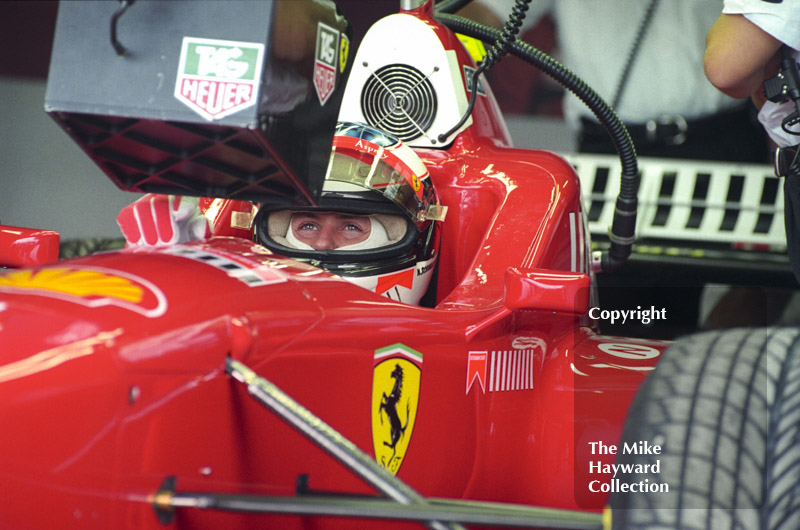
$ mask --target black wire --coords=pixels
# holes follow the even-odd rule
[[[494,39],[491,47],[485,54],[473,75],[471,94],[467,109],[457,124],[445,133],[439,135],[438,140],[443,143],[464,124],[471,114],[477,98],[477,89],[479,76],[497,63],[511,48],[522,25],[531,0],[517,0],[498,38]],[[446,17],[455,15],[442,15]]]
[[[589,86],[567,68],[543,52],[522,41],[516,40],[511,44],[509,53],[535,66],[558,82],[584,102],[610,135],[621,161],[622,173],[620,188],[615,208],[615,213],[610,233],[611,245],[608,251],[602,255],[602,270],[610,270],[622,264],[630,254],[635,231],[635,224],[638,201],[639,175],[635,148],[627,129],[610,106]],[[500,36],[499,31],[478,22],[455,15],[442,14],[435,17],[453,31],[493,44]]]
[[[522,41],[515,41],[508,52],[537,67],[577,96],[590,110],[604,126],[612,137],[617,151],[620,156],[624,173],[635,174],[638,170],[634,145],[626,128],[614,111],[594,90],[567,68],[545,53]],[[435,17],[455,31],[486,42],[494,42],[499,36],[498,30],[460,16],[442,14]]]
[[[454,133],[464,124],[471,114],[477,99],[478,85],[479,77],[485,69],[485,65],[482,63],[474,72],[472,78],[472,90],[466,111],[465,112],[455,126],[446,132],[438,136],[438,141],[444,143],[450,135]]]
[[[630,50],[624,67],[616,89],[614,97],[611,104],[613,108],[618,108],[623,93],[628,81],[634,61],[638,54],[638,50],[641,45],[644,35],[650,24],[654,12],[660,0],[651,0],[648,6],[643,19],[639,27],[632,46]]]

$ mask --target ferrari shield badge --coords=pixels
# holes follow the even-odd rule
[[[209,121],[217,120],[256,104],[258,88],[260,82],[264,50],[264,44],[184,37],[182,47],[174,94],[175,98]]]
[[[376,350],[374,358],[372,401],[372,421],[373,443],[376,461],[393,474],[397,474],[407,452],[418,409],[422,360],[422,354],[402,344],[397,344]]]

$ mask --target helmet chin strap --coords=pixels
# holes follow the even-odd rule
[[[344,251],[365,250],[383,247],[387,245],[390,241],[386,230],[382,223],[371,217],[369,217],[371,225],[369,236],[363,241],[349,245],[342,246],[335,249]],[[313,247],[297,239],[294,233],[290,221],[285,238],[290,246],[299,250],[315,250]]]

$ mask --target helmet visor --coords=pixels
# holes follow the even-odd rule
[[[426,195],[422,179],[427,178],[427,173],[423,165],[422,172],[411,167],[402,160],[391,150],[359,138],[338,137],[334,147],[323,187],[323,193],[334,194],[339,193],[346,194],[373,190],[378,192],[397,206],[414,222],[424,221],[431,201]]]

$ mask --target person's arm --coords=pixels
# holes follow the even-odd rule
[[[762,81],[776,74],[779,63],[779,50],[782,43],[764,31],[741,15],[722,14],[707,33],[704,61],[704,69],[707,77],[714,86],[724,93],[735,98],[753,97],[757,105],[764,102],[761,92]]]
[[[456,13],[456,14],[479,22],[495,28],[502,28],[504,21],[500,17],[497,11],[490,6],[480,1],[472,1]]]

